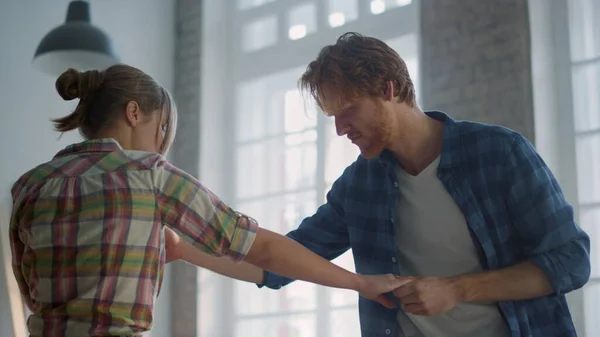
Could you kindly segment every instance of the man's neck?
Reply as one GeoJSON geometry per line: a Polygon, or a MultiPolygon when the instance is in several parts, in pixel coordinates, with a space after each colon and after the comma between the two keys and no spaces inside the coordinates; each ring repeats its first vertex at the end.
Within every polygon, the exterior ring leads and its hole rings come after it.
{"type": "Polygon", "coordinates": [[[392,142],[395,146],[390,149],[399,163],[408,174],[417,175],[428,166],[441,154],[443,142],[444,126],[444,122],[431,118],[419,110],[413,112],[413,117],[410,119],[411,123],[410,127],[405,128],[406,132],[396,133],[399,139],[392,142]]]}

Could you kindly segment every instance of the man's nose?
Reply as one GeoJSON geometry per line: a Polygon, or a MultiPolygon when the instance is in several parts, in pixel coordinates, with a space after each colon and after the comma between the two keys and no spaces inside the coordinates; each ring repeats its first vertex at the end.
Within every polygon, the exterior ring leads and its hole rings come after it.
{"type": "Polygon", "coordinates": [[[335,124],[337,135],[340,136],[346,135],[349,131],[350,127],[346,124],[341,122],[338,118],[335,118],[335,124]]]}

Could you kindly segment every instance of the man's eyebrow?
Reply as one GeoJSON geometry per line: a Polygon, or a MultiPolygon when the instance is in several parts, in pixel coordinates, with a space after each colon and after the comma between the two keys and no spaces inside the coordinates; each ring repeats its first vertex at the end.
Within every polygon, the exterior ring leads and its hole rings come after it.
{"type": "Polygon", "coordinates": [[[350,103],[344,106],[340,109],[340,113],[346,113],[348,112],[355,107],[355,105],[354,103],[350,103]]]}

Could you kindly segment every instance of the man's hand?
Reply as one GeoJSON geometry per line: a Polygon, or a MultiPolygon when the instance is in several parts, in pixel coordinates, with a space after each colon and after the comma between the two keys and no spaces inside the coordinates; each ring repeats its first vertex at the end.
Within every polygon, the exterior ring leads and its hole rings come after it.
{"type": "Polygon", "coordinates": [[[409,277],[397,276],[397,278],[405,281],[405,284],[394,290],[394,295],[399,298],[405,312],[417,315],[436,315],[445,313],[455,307],[461,300],[460,292],[454,280],[450,278],[430,277],[409,277]]]}
{"type": "Polygon", "coordinates": [[[408,283],[413,279],[401,278],[397,277],[392,274],[384,274],[382,275],[359,275],[362,281],[360,288],[358,290],[361,296],[378,302],[387,308],[391,309],[395,308],[394,302],[383,295],[390,292],[408,283]]]}

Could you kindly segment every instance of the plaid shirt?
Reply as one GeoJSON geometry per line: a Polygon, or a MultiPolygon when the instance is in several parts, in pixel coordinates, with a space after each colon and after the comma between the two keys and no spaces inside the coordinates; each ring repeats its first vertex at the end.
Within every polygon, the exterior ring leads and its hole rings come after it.
{"type": "Polygon", "coordinates": [[[160,290],[165,259],[164,240],[164,226],[169,226],[183,238],[209,254],[228,256],[235,260],[242,260],[254,240],[257,226],[253,220],[235,212],[191,176],[172,166],[161,155],[136,151],[125,151],[112,139],[85,141],[68,147],[56,155],[53,160],[34,169],[22,176],[12,187],[14,205],[10,228],[13,270],[23,297],[32,314],[27,321],[31,336],[96,336],[137,334],[151,328],[155,301],[160,290]]]}
{"type": "MultiPolygon", "coordinates": [[[[504,268],[529,259],[545,272],[555,291],[554,295],[528,300],[497,303],[513,337],[564,337],[576,335],[564,294],[581,287],[587,282],[590,272],[589,252],[590,244],[589,238],[575,222],[572,208],[566,201],[558,184],[550,171],[528,141],[517,133],[501,127],[463,121],[454,121],[441,112],[427,112],[429,116],[445,122],[444,144],[437,175],[464,215],[484,269],[504,268]]],[[[394,170],[396,161],[388,151],[369,161],[361,157],[346,169],[328,194],[327,203],[320,207],[315,215],[305,219],[298,228],[287,235],[326,259],[333,259],[352,248],[357,273],[363,274],[404,273],[396,260],[397,249],[394,229],[396,199],[399,187],[394,170]]],[[[359,308],[362,337],[403,336],[402,331],[397,322],[397,309],[389,310],[375,302],[359,298],[359,308]]],[[[264,286],[275,289],[288,284],[291,280],[266,272],[264,286]]]]}

